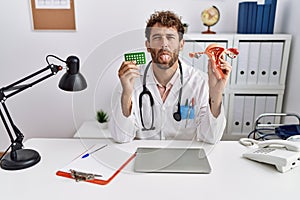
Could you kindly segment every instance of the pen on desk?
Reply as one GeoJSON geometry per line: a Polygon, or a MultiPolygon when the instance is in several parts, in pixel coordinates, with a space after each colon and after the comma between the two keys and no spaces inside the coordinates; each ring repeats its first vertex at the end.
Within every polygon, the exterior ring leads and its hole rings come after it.
{"type": "Polygon", "coordinates": [[[107,144],[99,148],[94,150],[94,151],[87,153],[82,156],[82,158],[85,158],[94,153],[102,149],[107,146],[107,144]]]}

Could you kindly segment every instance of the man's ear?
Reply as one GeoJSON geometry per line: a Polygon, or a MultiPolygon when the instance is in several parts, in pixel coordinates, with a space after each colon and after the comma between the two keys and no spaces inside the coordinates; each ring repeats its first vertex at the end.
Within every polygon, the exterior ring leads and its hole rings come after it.
{"type": "Polygon", "coordinates": [[[180,42],[180,51],[183,49],[185,42],[183,38],[180,42]]]}
{"type": "Polygon", "coordinates": [[[148,40],[145,41],[145,45],[146,47],[148,52],[150,52],[151,47],[150,49],[150,44],[148,40]]]}

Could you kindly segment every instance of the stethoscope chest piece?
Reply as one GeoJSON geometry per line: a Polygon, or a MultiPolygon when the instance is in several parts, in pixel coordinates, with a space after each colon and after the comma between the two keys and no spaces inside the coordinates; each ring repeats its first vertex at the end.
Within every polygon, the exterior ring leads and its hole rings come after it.
{"type": "Polygon", "coordinates": [[[177,111],[173,113],[173,118],[177,121],[181,121],[180,105],[180,103],[178,103],[177,107],[177,111]]]}
{"type": "Polygon", "coordinates": [[[180,112],[176,112],[172,114],[174,115],[173,116],[176,121],[181,121],[181,116],[180,112]]]}

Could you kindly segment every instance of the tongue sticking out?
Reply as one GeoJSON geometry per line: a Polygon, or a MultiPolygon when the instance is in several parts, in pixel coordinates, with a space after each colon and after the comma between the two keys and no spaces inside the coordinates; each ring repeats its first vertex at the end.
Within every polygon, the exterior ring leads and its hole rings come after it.
{"type": "Polygon", "coordinates": [[[160,56],[161,60],[164,62],[165,62],[169,61],[170,57],[169,55],[164,54],[160,56]]]}

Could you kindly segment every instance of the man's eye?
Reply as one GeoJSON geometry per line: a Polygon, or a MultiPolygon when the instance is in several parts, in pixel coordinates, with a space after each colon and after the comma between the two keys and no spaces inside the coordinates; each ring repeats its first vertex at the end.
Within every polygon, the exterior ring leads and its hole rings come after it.
{"type": "Polygon", "coordinates": [[[175,36],[168,36],[169,41],[171,39],[175,39],[175,36]]]}

